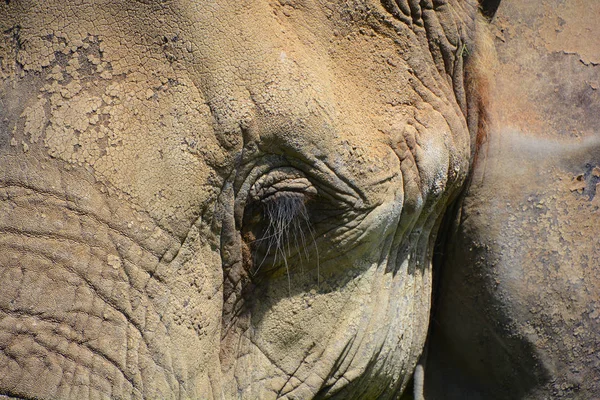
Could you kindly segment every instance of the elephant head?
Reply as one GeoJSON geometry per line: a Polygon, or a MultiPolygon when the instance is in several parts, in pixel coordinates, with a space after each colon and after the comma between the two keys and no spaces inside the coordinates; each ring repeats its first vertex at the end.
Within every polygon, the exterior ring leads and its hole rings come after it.
{"type": "Polygon", "coordinates": [[[0,272],[0,395],[29,398],[222,398],[226,399],[397,398],[405,391],[426,342],[431,304],[433,253],[442,218],[465,184],[487,124],[487,82],[482,71],[489,68],[487,22],[499,1],[451,0],[253,0],[238,2],[226,0],[53,1],[35,2],[8,0],[0,4],[0,272]]]}
{"type": "Polygon", "coordinates": [[[405,390],[426,338],[431,296],[431,257],[442,214],[465,180],[473,150],[479,108],[468,65],[476,53],[477,2],[462,0],[439,1],[219,1],[3,2],[0,6],[2,32],[1,191],[0,394],[36,398],[328,398],[391,398],[405,390]]]}

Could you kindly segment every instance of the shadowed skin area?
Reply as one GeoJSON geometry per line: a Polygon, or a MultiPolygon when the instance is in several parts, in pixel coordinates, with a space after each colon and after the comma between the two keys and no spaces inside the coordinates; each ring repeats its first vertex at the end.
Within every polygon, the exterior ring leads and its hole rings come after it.
{"type": "Polygon", "coordinates": [[[598,357],[595,351],[600,342],[597,306],[599,297],[598,261],[600,256],[595,241],[590,240],[598,226],[594,217],[598,210],[598,198],[590,189],[595,188],[600,172],[600,141],[596,139],[569,143],[555,139],[528,138],[518,132],[503,131],[486,144],[485,164],[477,168],[452,230],[453,238],[448,245],[445,268],[441,273],[441,287],[437,294],[437,311],[432,318],[432,334],[429,340],[425,398],[444,399],[574,399],[596,398],[600,390],[598,357]],[[499,186],[505,189],[500,193],[495,189],[499,186]]]}
{"type": "Polygon", "coordinates": [[[503,0],[491,25],[497,55],[494,82],[490,91],[490,126],[488,140],[482,145],[466,191],[448,228],[444,257],[436,271],[436,289],[425,375],[425,399],[600,399],[600,254],[599,239],[600,185],[600,94],[598,82],[600,67],[600,27],[597,22],[600,6],[599,2],[547,0],[533,3],[514,0],[503,0]]]}
{"type": "Polygon", "coordinates": [[[430,309],[432,251],[442,214],[465,180],[473,147],[472,133],[477,125],[477,109],[468,95],[466,61],[475,53],[473,42],[477,4],[469,0],[380,2],[368,0],[230,1],[191,1],[1,2],[0,7],[0,356],[0,395],[30,398],[223,398],[228,399],[393,398],[405,390],[425,341],[430,309]]]}

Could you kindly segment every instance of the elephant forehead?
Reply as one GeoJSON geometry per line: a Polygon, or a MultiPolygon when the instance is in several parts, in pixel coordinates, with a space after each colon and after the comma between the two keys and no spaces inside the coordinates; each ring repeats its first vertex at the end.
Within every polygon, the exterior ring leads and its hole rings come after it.
{"type": "MultiPolygon", "coordinates": [[[[186,229],[202,207],[213,201],[225,176],[234,168],[235,154],[243,149],[243,130],[253,126],[256,140],[294,148],[304,154],[324,153],[341,174],[365,187],[399,174],[399,164],[388,147],[396,148],[407,126],[430,143],[442,137],[435,150],[416,158],[416,146],[411,148],[414,167],[429,154],[428,174],[433,176],[447,168],[446,152],[465,162],[469,138],[449,83],[437,71],[423,27],[410,27],[393,19],[378,2],[359,1],[348,4],[306,1],[291,3],[256,1],[244,3],[214,2],[132,3],[93,3],[74,8],[69,2],[39,3],[30,7],[2,5],[3,29],[11,37],[1,48],[14,56],[24,78],[16,92],[37,92],[20,112],[22,123],[11,138],[24,148],[40,142],[52,157],[92,168],[97,178],[129,197],[171,229],[186,229]],[[32,78],[35,71],[42,79],[32,78]]],[[[461,24],[442,29],[453,42],[461,24]]],[[[10,77],[10,65],[3,67],[3,77],[10,77]]]]}

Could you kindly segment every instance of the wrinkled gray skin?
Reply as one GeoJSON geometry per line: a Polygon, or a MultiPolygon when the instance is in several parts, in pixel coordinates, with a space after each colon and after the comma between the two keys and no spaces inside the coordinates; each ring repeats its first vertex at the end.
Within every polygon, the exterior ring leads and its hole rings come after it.
{"type": "Polygon", "coordinates": [[[442,214],[465,180],[472,151],[477,109],[467,94],[465,61],[474,53],[476,3],[470,0],[381,2],[373,0],[228,1],[83,1],[9,1],[0,3],[0,102],[0,395],[31,398],[290,398],[393,398],[405,390],[425,343],[430,310],[432,250],[442,214]]]}
{"type": "MultiPolygon", "coordinates": [[[[432,261],[438,229],[446,212],[447,244],[441,269],[433,327],[429,344],[424,386],[426,398],[484,398],[491,393],[502,398],[546,396],[548,384],[564,364],[581,372],[580,382],[594,375],[593,362],[580,364],[540,363],[565,349],[546,345],[572,327],[595,328],[577,323],[582,314],[549,313],[531,326],[525,322],[534,311],[526,286],[512,274],[515,262],[497,263],[494,257],[514,242],[498,242],[504,224],[515,210],[496,212],[497,179],[526,181],[544,168],[555,168],[544,152],[505,153],[529,135],[524,128],[503,136],[495,125],[473,165],[483,94],[479,79],[475,1],[358,0],[240,1],[62,1],[28,2],[11,0],[0,3],[0,276],[0,396],[28,398],[144,398],[305,399],[312,398],[375,399],[398,398],[406,389],[426,341],[432,293],[432,261]],[[518,338],[538,336],[524,346],[511,348],[495,329],[478,336],[478,329],[496,325],[516,327],[518,338]],[[514,277],[500,296],[489,283],[496,277],[514,277]],[[522,174],[503,174],[520,160],[533,160],[522,174]],[[486,159],[494,161],[493,180],[480,179],[486,159]],[[522,369],[515,369],[514,357],[489,357],[477,364],[485,354],[519,354],[522,369]],[[464,256],[478,244],[491,252],[476,259],[464,256]],[[491,216],[500,222],[489,225],[464,215],[491,216]],[[459,313],[464,298],[471,313],[459,313]],[[510,387],[516,375],[524,389],[510,387]],[[471,189],[459,198],[461,188],[470,183],[471,189]],[[533,380],[517,371],[532,371],[533,380]],[[482,325],[472,315],[488,318],[482,325]]],[[[577,170],[569,160],[594,153],[560,145],[552,147],[564,175],[577,170]]],[[[539,223],[516,214],[522,235],[507,236],[519,244],[534,236],[539,223]]],[[[538,307],[558,306],[572,288],[555,281],[554,297],[538,307]]],[[[587,294],[597,286],[574,279],[567,282],[585,290],[576,304],[587,305],[587,294]]],[[[589,333],[584,342],[571,340],[567,358],[577,358],[573,349],[596,343],[589,333]]],[[[525,269],[545,277],[534,260],[523,258],[525,269]]],[[[593,170],[578,181],[591,185],[593,170]]],[[[530,281],[538,288],[550,283],[539,279],[530,281]]],[[[523,195],[517,190],[497,197],[523,195]]],[[[499,332],[515,338],[509,328],[499,332]]]]}

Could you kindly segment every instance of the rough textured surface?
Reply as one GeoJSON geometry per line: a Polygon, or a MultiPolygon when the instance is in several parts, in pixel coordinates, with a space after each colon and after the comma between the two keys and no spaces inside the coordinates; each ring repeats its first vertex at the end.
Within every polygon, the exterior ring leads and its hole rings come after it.
{"type": "Polygon", "coordinates": [[[597,19],[600,9],[596,2],[548,0],[535,2],[502,1],[493,23],[498,59],[490,106],[492,122],[488,140],[483,146],[467,192],[458,207],[458,214],[448,235],[446,257],[439,271],[440,279],[428,356],[425,395],[433,399],[591,399],[600,397],[600,319],[598,314],[600,298],[599,201],[597,185],[600,181],[600,94],[598,88],[600,46],[597,19]]]}
{"type": "Polygon", "coordinates": [[[492,25],[498,57],[495,91],[496,105],[493,110],[498,126],[516,129],[529,135],[560,137],[580,137],[597,135],[600,130],[600,119],[598,112],[600,105],[600,64],[600,33],[596,18],[600,11],[600,3],[571,0],[567,1],[543,1],[536,3],[521,4],[510,1],[503,1],[492,25]]]}
{"type": "Polygon", "coordinates": [[[306,0],[292,1],[11,1],[0,2],[0,251],[0,395],[40,398],[345,398],[393,398],[405,389],[424,345],[429,315],[433,245],[442,213],[467,176],[477,118],[465,64],[474,54],[475,0],[425,1],[306,0]]]}

